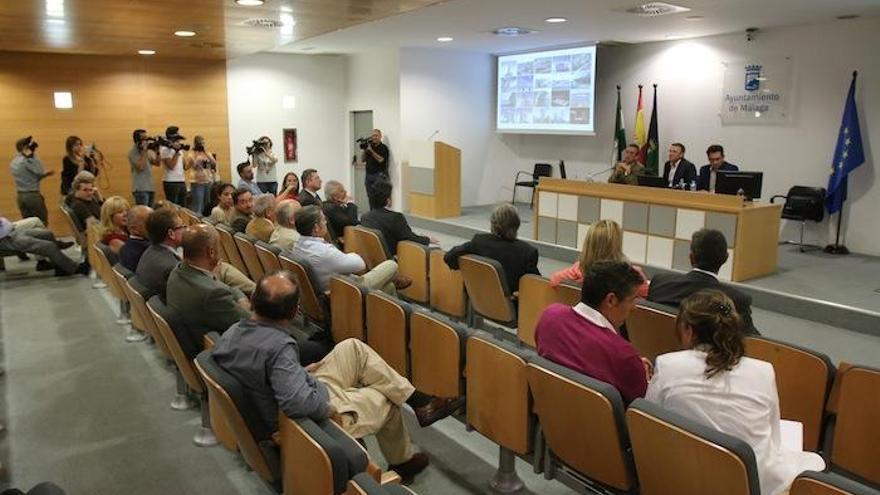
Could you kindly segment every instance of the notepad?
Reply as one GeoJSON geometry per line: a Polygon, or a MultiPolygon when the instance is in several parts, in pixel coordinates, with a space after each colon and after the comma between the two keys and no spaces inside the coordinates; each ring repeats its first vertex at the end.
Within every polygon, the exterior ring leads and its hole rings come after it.
{"type": "Polygon", "coordinates": [[[799,452],[803,451],[803,425],[801,422],[786,420],[780,420],[781,436],[781,443],[785,449],[799,452]]]}

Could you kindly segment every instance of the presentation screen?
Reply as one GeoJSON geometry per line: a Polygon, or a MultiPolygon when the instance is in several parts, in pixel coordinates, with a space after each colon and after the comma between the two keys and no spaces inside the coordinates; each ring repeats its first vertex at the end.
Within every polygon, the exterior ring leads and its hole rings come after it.
{"type": "Polygon", "coordinates": [[[497,100],[496,129],[501,132],[563,134],[594,134],[594,95],[596,52],[596,46],[583,47],[497,56],[497,100]]]}

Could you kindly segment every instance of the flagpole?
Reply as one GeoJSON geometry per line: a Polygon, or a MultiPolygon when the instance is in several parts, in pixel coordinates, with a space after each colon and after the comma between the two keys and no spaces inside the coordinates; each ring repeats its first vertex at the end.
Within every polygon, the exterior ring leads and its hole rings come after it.
{"type": "MultiPolygon", "coordinates": [[[[845,199],[841,204],[840,211],[836,214],[838,215],[837,222],[835,243],[827,245],[824,249],[825,253],[841,255],[847,255],[851,253],[846,246],[840,243],[841,226],[843,219],[843,215],[845,204],[845,199]]],[[[857,77],[858,71],[854,70],[852,75],[854,84],[857,77]]]]}

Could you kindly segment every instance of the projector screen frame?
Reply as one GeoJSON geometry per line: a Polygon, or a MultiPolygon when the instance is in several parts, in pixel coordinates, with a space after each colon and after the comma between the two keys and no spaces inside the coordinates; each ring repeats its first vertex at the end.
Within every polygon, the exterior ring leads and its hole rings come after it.
{"type": "Polygon", "coordinates": [[[495,86],[494,117],[494,125],[496,134],[524,134],[549,135],[595,136],[597,132],[597,127],[595,119],[596,113],[596,71],[599,48],[599,42],[580,42],[560,46],[546,47],[493,54],[494,59],[494,82],[495,86]],[[502,82],[500,74],[502,58],[524,55],[546,53],[550,56],[558,56],[560,52],[572,51],[592,48],[590,67],[591,82],[590,87],[590,120],[592,124],[591,128],[583,130],[568,128],[558,128],[565,125],[572,126],[572,124],[548,124],[544,123],[532,124],[523,124],[531,127],[521,128],[502,127],[501,122],[501,108],[500,103],[502,91],[502,82]],[[544,129],[535,126],[549,126],[544,129]]]}

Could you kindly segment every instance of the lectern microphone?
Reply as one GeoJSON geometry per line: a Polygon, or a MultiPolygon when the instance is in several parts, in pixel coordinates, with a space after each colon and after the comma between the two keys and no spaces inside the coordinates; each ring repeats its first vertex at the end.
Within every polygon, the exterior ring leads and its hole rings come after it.
{"type": "Polygon", "coordinates": [[[441,130],[436,130],[428,137],[427,141],[431,141],[440,131],[441,130]]]}

